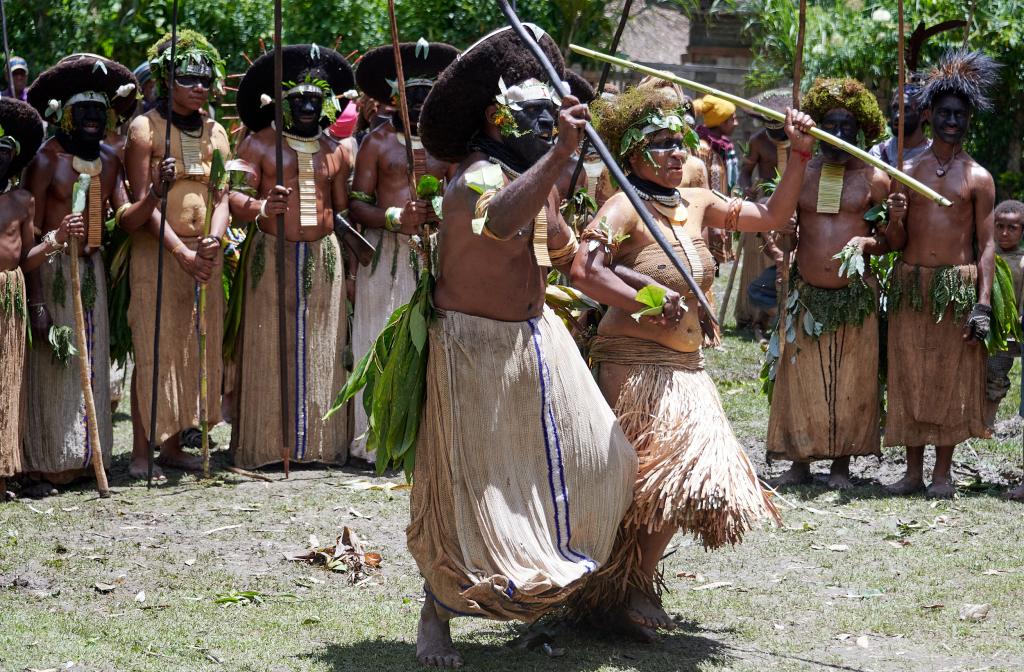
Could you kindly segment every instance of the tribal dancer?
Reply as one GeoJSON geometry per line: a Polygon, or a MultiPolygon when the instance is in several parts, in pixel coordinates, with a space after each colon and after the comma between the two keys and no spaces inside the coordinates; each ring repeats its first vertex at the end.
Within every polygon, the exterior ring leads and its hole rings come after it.
{"type": "MultiPolygon", "coordinates": [[[[585,233],[571,272],[574,285],[609,307],[590,346],[591,361],[599,367],[598,381],[639,458],[633,502],[624,519],[613,554],[606,567],[593,578],[573,608],[593,618],[600,611],[644,638],[652,637],[654,628],[672,628],[673,622],[661,606],[657,565],[676,530],[692,533],[709,549],[739,542],[744,533],[765,517],[778,520],[778,512],[762,489],[752,466],[725,416],[715,385],[704,369],[703,349],[720,341],[714,327],[622,192],[604,204],[585,233]],[[659,315],[639,316],[648,307],[637,300],[638,290],[651,287],[665,294],[659,315]]],[[[787,227],[798,197],[812,140],[805,132],[814,124],[797,110],[788,114],[786,131],[800,160],[791,162],[776,193],[765,206],[735,198],[725,202],[707,188],[678,189],[687,155],[698,147],[694,132],[685,122],[677,101],[654,89],[640,88],[626,91],[613,104],[597,107],[597,126],[609,147],[617,148],[620,163],[656,221],[703,290],[710,291],[715,267],[701,230],[711,226],[727,230],[764,231],[787,227]]]]}
{"type": "Polygon", "coordinates": [[[60,227],[36,246],[33,231],[34,198],[29,191],[18,187],[17,182],[22,170],[35,154],[43,138],[43,123],[36,111],[26,103],[13,98],[0,98],[0,388],[3,392],[0,396],[0,502],[11,496],[7,489],[6,480],[22,471],[22,441],[25,417],[24,388],[27,337],[29,333],[26,292],[23,270],[38,267],[48,255],[59,253],[67,245],[68,225],[60,227]]]}
{"type": "MultiPolygon", "coordinates": [[[[222,342],[224,297],[220,280],[222,257],[220,242],[229,220],[227,192],[208,203],[210,173],[215,149],[227,161],[230,152],[227,134],[220,124],[205,115],[211,91],[221,90],[224,67],[218,52],[201,34],[191,30],[178,31],[174,64],[170,62],[170,34],[149,49],[149,61],[158,96],[154,107],[131,122],[125,156],[126,173],[134,201],[160,204],[162,184],[152,169],[166,158],[173,158],[176,176],[168,192],[165,239],[158,241],[160,213],[157,207],[141,226],[121,222],[121,227],[132,234],[130,274],[131,298],[128,314],[132,335],[135,366],[132,384],[133,454],[129,472],[135,478],[146,477],[151,401],[158,245],[162,244],[171,258],[164,266],[160,361],[155,444],[161,444],[159,462],[164,466],[194,471],[201,469],[201,458],[184,453],[178,434],[200,424],[198,308],[199,283],[207,284],[207,338],[210,343],[222,342]],[[171,122],[171,157],[165,157],[165,130],[171,122]],[[210,235],[203,236],[207,207],[213,207],[210,235]],[[168,91],[171,67],[176,70],[174,91],[168,91]]],[[[209,426],[220,421],[220,386],[222,365],[219,348],[208,348],[209,426]]],[[[155,478],[164,478],[159,469],[154,469],[155,478]]]]}
{"type": "MultiPolygon", "coordinates": [[[[356,277],[356,291],[353,321],[352,351],[356,362],[365,355],[393,312],[411,299],[419,274],[420,258],[410,244],[411,236],[419,235],[425,221],[439,221],[431,203],[410,193],[407,159],[401,115],[398,111],[397,76],[393,45],[387,44],[369,51],[360,59],[356,76],[358,87],[380,104],[394,106],[389,122],[374,129],[360,145],[350,199],[352,220],[361,226],[377,250],[372,264],[352,270],[356,277]]],[[[441,181],[453,174],[454,165],[436,159],[424,149],[419,137],[418,122],[423,105],[438,75],[456,58],[458,51],[449,44],[420,42],[400,44],[412,138],[416,183],[427,174],[441,181]]],[[[374,454],[366,451],[368,421],[360,392],[354,401],[355,424],[351,455],[374,463],[374,454]]]]}
{"type": "Polygon", "coordinates": [[[902,259],[893,270],[888,307],[890,312],[888,338],[888,413],[884,439],[887,446],[907,446],[907,475],[889,489],[895,494],[908,494],[923,489],[923,462],[925,445],[936,446],[936,460],[928,497],[951,498],[956,490],[950,476],[954,447],[968,438],[989,436],[984,420],[986,353],[983,343],[992,321],[991,296],[994,273],[993,213],[995,191],[992,176],[962,149],[973,112],[992,108],[986,91],[996,82],[999,65],[978,51],[952,50],[924,77],[918,100],[933,133],[933,146],[909,166],[908,174],[953,200],[952,207],[942,207],[916,193],[893,195],[890,200],[891,222],[884,234],[894,249],[902,249],[902,259]]]}
{"type": "MultiPolygon", "coordinates": [[[[457,615],[532,621],[564,602],[609,556],[619,521],[629,503],[637,461],[564,325],[544,304],[545,277],[550,266],[567,274],[578,244],[558,210],[560,197],[553,187],[581,141],[588,112],[573,96],[562,99],[542,80],[543,70],[510,28],[493,32],[465,51],[439,78],[422,110],[420,127],[425,147],[434,157],[461,164],[444,200],[444,223],[440,238],[438,283],[433,296],[438,315],[430,325],[426,401],[417,447],[408,544],[426,583],[427,598],[420,615],[417,655],[422,664],[455,668],[463,663],[450,638],[449,619],[457,615]]],[[[528,25],[559,72],[564,64],[556,43],[539,28],[528,25]]]]}
{"type": "Polygon", "coordinates": [[[291,441],[293,461],[345,464],[348,454],[347,416],[340,412],[327,421],[322,419],[345,380],[344,354],[348,332],[344,288],[345,270],[338,239],[334,235],[334,214],[347,210],[348,169],[344,147],[322,133],[349,101],[341,95],[353,87],[352,69],[342,56],[332,49],[306,44],[283,47],[283,186],[276,186],[275,146],[278,131],[273,127],[273,52],[265,54],[253,63],[238,87],[237,106],[242,121],[251,132],[238,146],[238,157],[249,165],[248,184],[255,196],[236,191],[230,195],[232,214],[241,221],[256,221],[245,271],[244,304],[240,363],[239,408],[232,444],[233,463],[247,469],[281,461],[284,442],[280,412],[280,373],[275,363],[279,354],[277,277],[275,263],[275,236],[284,235],[288,370],[289,427],[295,427],[291,441]],[[284,214],[284,231],[278,230],[277,216],[284,214]]]}
{"type": "MultiPolygon", "coordinates": [[[[885,239],[864,214],[887,199],[890,183],[887,174],[829,144],[821,143],[821,154],[810,162],[799,202],[797,235],[799,242],[788,294],[792,339],[782,324],[775,338],[788,338],[784,359],[774,361],[775,378],[767,438],[767,457],[793,461],[790,469],[777,483],[789,485],[811,482],[810,461],[832,460],[829,487],[848,490],[850,456],[880,454],[880,391],[879,384],[878,283],[870,272],[869,257],[889,252],[885,239]]],[[[818,79],[803,99],[803,108],[822,129],[854,145],[860,136],[871,142],[884,133],[884,118],[872,93],[852,79],[818,79]]]]}
{"type": "MultiPolygon", "coordinates": [[[[91,476],[91,452],[101,448],[105,465],[110,463],[113,437],[110,410],[110,370],[107,278],[101,250],[108,212],[115,212],[119,221],[129,209],[122,164],[114,148],[103,140],[135,107],[137,84],[130,70],[113,61],[91,54],[72,54],[41,74],[30,87],[28,100],[56,130],[54,137],[46,141],[28,168],[25,184],[35,198],[35,230],[44,237],[66,226],[85,227],[87,234],[80,251],[79,274],[93,387],[101,447],[91,445],[79,372],[73,357],[74,317],[69,260],[60,254],[29,276],[30,311],[36,345],[30,352],[28,384],[28,422],[32,429],[25,439],[26,470],[42,481],[36,489],[41,495],[80,476],[91,476]],[[72,214],[73,189],[83,173],[91,176],[85,213],[72,214]]],[[[144,204],[131,209],[140,215],[128,219],[140,223],[149,213],[144,204]]]]}
{"type": "MultiPolygon", "coordinates": [[[[725,195],[730,195],[739,182],[739,161],[735,146],[730,136],[738,125],[735,104],[712,95],[707,95],[693,102],[695,111],[703,117],[703,124],[697,126],[695,130],[700,138],[700,148],[699,155],[707,167],[709,188],[725,195]]],[[[718,264],[733,260],[732,240],[728,232],[710,227],[704,231],[704,235],[714,258],[718,264]]]]}

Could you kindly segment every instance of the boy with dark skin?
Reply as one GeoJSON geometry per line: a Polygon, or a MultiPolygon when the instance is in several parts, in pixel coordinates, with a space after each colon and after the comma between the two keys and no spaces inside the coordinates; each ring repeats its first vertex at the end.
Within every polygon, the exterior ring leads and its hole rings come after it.
{"type": "Polygon", "coordinates": [[[239,87],[238,108],[244,124],[253,131],[238,145],[237,157],[248,164],[247,183],[254,195],[235,191],[230,194],[231,212],[239,220],[256,222],[245,297],[239,383],[239,409],[232,439],[232,459],[237,466],[250,469],[282,460],[284,440],[280,412],[281,387],[278,368],[265,366],[279,357],[277,324],[279,307],[274,262],[277,236],[285,237],[285,328],[289,358],[289,425],[296,432],[289,438],[290,460],[342,464],[347,460],[347,424],[345,414],[336,414],[329,422],[322,419],[345,379],[343,356],[347,338],[342,287],[344,269],[334,229],[334,217],[347,209],[348,162],[344,147],[321,130],[332,124],[339,110],[336,96],[352,87],[352,70],[337,51],[310,45],[290,45],[283,48],[285,120],[282,165],[284,186],[279,186],[274,152],[279,132],[271,125],[273,107],[259,102],[273,90],[273,54],[266,54],[253,63],[239,87]],[[284,230],[279,229],[278,216],[284,215],[284,230]]]}
{"type": "MultiPolygon", "coordinates": [[[[377,262],[351,269],[356,281],[353,323],[352,352],[356,361],[364,357],[394,311],[409,300],[416,286],[418,259],[410,255],[410,236],[422,235],[424,223],[439,221],[430,203],[410,191],[409,168],[401,115],[396,106],[390,113],[390,120],[370,132],[363,141],[357,155],[350,207],[352,221],[362,226],[368,238],[377,248],[377,262]]],[[[414,182],[429,174],[442,182],[453,175],[455,166],[432,157],[421,145],[418,126],[421,110],[436,77],[458,54],[455,48],[443,43],[431,43],[424,53],[418,43],[402,43],[400,49],[404,75],[414,159],[414,182]]],[[[368,51],[360,61],[357,76],[358,86],[381,106],[399,104],[393,47],[389,44],[368,51]]],[[[354,402],[354,428],[351,455],[373,463],[375,455],[366,451],[367,417],[360,392],[354,402]]]]}
{"type": "MultiPolygon", "coordinates": [[[[852,302],[843,306],[850,314],[840,316],[844,321],[811,338],[798,320],[799,342],[787,344],[783,360],[778,362],[766,447],[772,459],[791,459],[792,467],[774,482],[778,485],[797,485],[811,482],[810,462],[814,459],[832,459],[829,488],[850,489],[849,470],[850,456],[879,453],[878,419],[879,395],[877,380],[877,323],[873,309],[870,315],[852,315],[852,302]]],[[[820,143],[821,155],[811,160],[799,201],[796,287],[805,301],[794,310],[818,310],[808,299],[815,290],[826,290],[836,303],[869,280],[838,273],[842,262],[835,257],[845,248],[854,246],[867,265],[869,256],[889,252],[885,240],[864,217],[866,211],[885,200],[891,184],[886,174],[832,145],[820,143]],[[822,172],[827,167],[842,166],[839,201],[836,208],[823,203],[820,196],[828,179],[822,172]]],[[[805,99],[805,108],[825,131],[854,144],[862,131],[872,138],[883,132],[883,119],[872,94],[851,80],[818,80],[805,99]],[[861,118],[840,104],[848,100],[851,109],[861,109],[861,118]],[[829,90],[842,92],[840,96],[824,97],[829,90]]],[[[870,289],[872,304],[877,302],[874,289],[870,289]]],[[[826,321],[825,315],[814,315],[817,320],[826,321]]]]}
{"type": "MultiPolygon", "coordinates": [[[[562,603],[609,554],[618,522],[628,503],[637,462],[565,327],[544,308],[545,279],[549,265],[567,274],[578,244],[558,210],[561,196],[554,187],[580,143],[589,112],[574,96],[559,97],[541,78],[544,72],[507,27],[491,34],[470,48],[441,75],[423,110],[420,126],[426,148],[440,158],[461,162],[444,198],[445,221],[439,239],[438,279],[433,298],[438,315],[430,324],[426,403],[417,447],[411,522],[407,530],[408,545],[426,582],[426,598],[420,614],[416,655],[422,665],[450,668],[463,665],[452,643],[449,621],[455,614],[532,621],[562,603]],[[561,452],[554,464],[543,457],[556,442],[561,452]],[[572,549],[560,532],[572,519],[572,549]],[[539,509],[533,493],[557,498],[539,509]],[[597,479],[598,488],[577,487],[589,478],[597,479]],[[552,463],[563,476],[550,481],[552,463]]],[[[528,25],[557,69],[564,69],[556,43],[537,28],[528,25]]]]}
{"type": "MultiPolygon", "coordinates": [[[[1019,310],[1024,292],[1024,250],[1020,249],[1021,236],[1024,229],[1024,204],[1014,200],[1002,201],[995,209],[994,214],[995,242],[997,247],[996,253],[1008,266],[1013,282],[1015,302],[1019,310]]],[[[1012,367],[1014,358],[1020,354],[1020,343],[1010,342],[1008,350],[990,353],[987,360],[986,407],[985,419],[987,426],[994,429],[998,407],[1010,388],[1009,374],[1012,367]]]]}
{"type": "MultiPolygon", "coordinates": [[[[109,336],[107,322],[105,270],[98,246],[108,211],[116,212],[116,218],[130,226],[145,221],[154,203],[131,206],[122,179],[123,167],[114,149],[103,142],[112,116],[134,107],[135,81],[127,67],[92,55],[71,55],[39,76],[29,92],[29,102],[45,114],[57,128],[55,136],[46,141],[27,169],[26,186],[35,197],[35,228],[42,238],[65,227],[88,228],[89,234],[79,251],[86,322],[90,324],[88,345],[98,409],[109,408],[109,336]],[[82,173],[92,176],[91,196],[99,199],[98,205],[87,201],[85,212],[72,214],[72,191],[82,173]]],[[[26,470],[43,481],[32,494],[49,494],[53,485],[65,484],[88,472],[90,452],[98,447],[88,445],[78,372],[75,366],[64,366],[54,360],[49,349],[41,345],[30,353],[28,421],[35,429],[25,441],[26,470]]],[[[35,342],[45,345],[51,325],[74,327],[71,303],[64,298],[71,286],[68,264],[59,260],[29,275],[29,307],[35,342]]],[[[103,450],[109,460],[112,438],[111,419],[104,413],[96,418],[103,450]]]]}
{"type": "Polygon", "coordinates": [[[960,330],[947,309],[945,325],[930,320],[916,329],[929,328],[934,334],[918,333],[919,350],[930,345],[922,341],[937,334],[933,347],[946,347],[954,352],[930,353],[927,359],[904,352],[899,333],[911,310],[896,310],[890,319],[889,364],[889,412],[886,430],[886,445],[907,445],[907,474],[888,489],[894,494],[910,494],[923,488],[924,444],[936,445],[936,460],[928,496],[949,499],[956,491],[950,475],[954,446],[969,437],[988,435],[983,418],[985,363],[984,339],[989,330],[992,313],[990,302],[994,270],[993,211],[995,192],[992,176],[962,149],[974,109],[990,107],[984,90],[994,82],[997,65],[978,52],[951,52],[930,74],[920,94],[925,120],[932,125],[933,145],[907,169],[909,174],[953,201],[951,208],[942,206],[914,192],[890,196],[891,223],[884,234],[893,248],[902,250],[903,266],[920,267],[922,292],[928,291],[923,272],[951,266],[959,268],[965,283],[976,274],[976,302],[960,330]],[[964,398],[956,398],[948,406],[941,403],[939,390],[954,389],[964,398]],[[915,375],[905,371],[908,365],[926,368],[915,375]],[[963,346],[952,345],[958,329],[963,346]],[[924,385],[915,384],[919,375],[925,375],[924,385]]]}

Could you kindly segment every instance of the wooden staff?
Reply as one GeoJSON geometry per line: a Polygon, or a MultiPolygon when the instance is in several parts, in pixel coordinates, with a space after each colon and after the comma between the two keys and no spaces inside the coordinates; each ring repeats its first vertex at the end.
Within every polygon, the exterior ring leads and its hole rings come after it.
{"type": "MultiPolygon", "coordinates": [[[[208,389],[209,385],[207,359],[208,350],[207,343],[207,284],[203,283],[199,286],[198,310],[200,385],[200,410],[201,446],[203,478],[209,478],[209,404],[208,389]]],[[[203,233],[204,239],[210,236],[212,225],[212,217],[217,198],[221,194],[222,182],[225,172],[223,159],[219,150],[214,150],[208,186],[208,194],[203,233]]]]}
{"type": "MultiPolygon", "coordinates": [[[[405,81],[395,7],[395,0],[389,0],[388,5],[389,19],[396,73],[396,84],[399,95],[399,103],[398,110],[403,123],[403,134],[405,141],[405,146],[410,194],[410,199],[416,199],[418,195],[415,171],[415,162],[405,81]]],[[[430,233],[428,224],[424,223],[421,233],[421,243],[424,254],[424,267],[428,274],[431,270],[430,233]]]]}
{"type": "Polygon", "coordinates": [[[897,169],[901,171],[904,169],[905,114],[905,96],[906,76],[904,6],[903,0],[898,0],[897,6],[898,10],[898,106],[899,122],[897,130],[897,169]]]}
{"type": "Polygon", "coordinates": [[[730,271],[721,306],[719,310],[718,319],[719,324],[724,324],[726,319],[732,291],[738,268],[744,256],[744,245],[747,233],[741,233],[739,249],[737,253],[732,267],[730,271]]]}
{"type": "MultiPolygon", "coordinates": [[[[778,325],[776,329],[780,362],[783,358],[787,339],[788,291],[790,284],[792,258],[792,251],[786,248],[783,252],[783,263],[781,285],[777,290],[778,310],[778,325]]],[[[799,109],[800,100],[804,45],[806,28],[806,0],[800,0],[798,24],[798,35],[794,58],[792,94],[792,109],[799,109]]]]}
{"type": "MultiPolygon", "coordinates": [[[[85,409],[88,438],[91,449],[90,461],[95,475],[98,494],[102,499],[111,496],[104,465],[94,398],[92,387],[92,374],[89,358],[90,350],[87,338],[79,272],[79,240],[72,236],[70,242],[70,269],[73,307],[75,323],[80,383],[85,409]]],[[[81,174],[75,186],[72,200],[74,213],[80,214],[84,211],[91,178],[86,174],[81,174]]],[[[93,225],[101,225],[101,222],[92,222],[93,225]]]]}
{"type": "MultiPolygon", "coordinates": [[[[668,242],[659,225],[655,223],[648,209],[624,174],[620,166],[592,125],[588,122],[585,126],[586,135],[608,169],[610,175],[627,198],[651,235],[683,279],[688,288],[697,300],[707,319],[707,324],[701,319],[701,324],[706,336],[717,324],[717,318],[704,293],[694,280],[689,268],[682,263],[672,246],[668,242]]],[[[508,0],[498,0],[499,5],[509,24],[540,65],[556,91],[563,97],[569,95],[570,91],[536,39],[527,30],[509,4],[508,0]]]]}
{"type": "MultiPolygon", "coordinates": [[[[153,454],[156,448],[157,417],[159,386],[159,360],[163,289],[164,249],[163,243],[166,229],[170,182],[162,179],[162,191],[157,255],[158,259],[156,285],[152,374],[150,416],[147,455],[147,488],[152,488],[153,464],[153,454]]],[[[169,65],[167,106],[168,110],[164,144],[164,157],[171,157],[171,134],[173,110],[173,97],[176,75],[176,56],[178,13],[178,0],[172,0],[171,43],[169,49],[169,65]]]]}
{"type": "MultiPolygon", "coordinates": [[[[290,477],[289,462],[291,451],[292,435],[289,430],[288,360],[285,273],[285,220],[283,214],[278,214],[275,247],[276,256],[278,336],[281,428],[282,434],[282,457],[285,479],[290,477]]],[[[275,165],[277,186],[284,186],[283,163],[283,100],[282,85],[283,73],[282,30],[282,0],[274,0],[274,64],[275,128],[275,165]]]]}
{"type": "MultiPolygon", "coordinates": [[[[579,152],[579,157],[571,179],[565,199],[571,199],[577,183],[585,164],[585,158],[589,148],[589,139],[585,138],[579,152]]],[[[622,12],[618,26],[608,49],[608,53],[615,54],[626,24],[631,12],[632,0],[626,0],[622,12]]],[[[603,67],[596,92],[597,97],[601,96],[610,74],[611,64],[606,62],[603,67]]],[[[513,10],[516,7],[513,2],[513,10]]]]}

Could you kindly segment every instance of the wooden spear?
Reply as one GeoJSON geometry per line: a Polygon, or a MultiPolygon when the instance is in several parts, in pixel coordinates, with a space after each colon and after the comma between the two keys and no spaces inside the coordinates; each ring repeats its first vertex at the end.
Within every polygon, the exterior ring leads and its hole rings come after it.
{"type": "MultiPolygon", "coordinates": [[[[405,145],[410,193],[410,199],[417,199],[417,184],[414,170],[415,162],[406,89],[395,8],[395,0],[389,0],[388,6],[390,27],[394,57],[396,68],[396,83],[399,94],[399,106],[398,110],[403,123],[403,134],[405,141],[405,145]]],[[[421,230],[421,246],[424,256],[424,270],[428,273],[432,273],[431,264],[430,230],[429,223],[424,223],[421,230]]]]}
{"type": "MultiPolygon", "coordinates": [[[[163,180],[162,191],[160,219],[158,234],[157,269],[155,300],[154,335],[149,432],[147,452],[147,488],[152,488],[153,464],[153,454],[156,448],[157,417],[159,386],[159,360],[163,289],[164,247],[163,243],[166,230],[168,203],[168,196],[170,189],[170,182],[163,180]]],[[[172,101],[176,76],[176,57],[178,14],[178,0],[173,0],[171,23],[171,43],[169,47],[169,63],[167,105],[168,111],[164,142],[164,157],[171,157],[172,101]]]]}
{"type": "MultiPolygon", "coordinates": [[[[208,389],[209,385],[207,359],[208,352],[207,343],[207,286],[205,282],[199,286],[198,311],[200,386],[200,412],[201,446],[203,478],[209,478],[209,404],[208,389]]],[[[206,212],[204,224],[203,237],[209,237],[212,226],[212,215],[218,198],[223,188],[226,175],[224,162],[219,150],[214,150],[209,180],[206,212]]]]}
{"type": "Polygon", "coordinates": [[[0,24],[2,24],[3,50],[4,50],[6,75],[7,79],[9,94],[11,97],[15,97],[15,91],[14,87],[10,60],[11,60],[8,41],[5,6],[4,0],[0,0],[0,24]]]}
{"type": "MultiPolygon", "coordinates": [[[[785,115],[767,107],[743,98],[679,76],[667,71],[659,70],[635,63],[577,45],[570,45],[570,49],[575,53],[663,79],[706,94],[711,94],[733,103],[738,107],[753,111],[769,120],[785,121],[785,115]]],[[[810,129],[809,134],[816,139],[830,144],[887,173],[891,177],[940,205],[947,207],[952,205],[951,201],[921,182],[889,165],[856,146],[815,127],[810,129]]]]}
{"type": "MultiPolygon", "coordinates": [[[[289,464],[293,437],[290,431],[289,415],[288,366],[286,294],[285,281],[285,248],[284,244],[285,226],[284,215],[280,213],[277,217],[275,248],[276,255],[275,264],[277,279],[277,297],[279,372],[279,385],[282,440],[282,457],[285,479],[290,477],[289,464]]],[[[283,77],[282,24],[282,0],[274,0],[274,64],[275,128],[275,169],[277,186],[284,186],[283,161],[283,102],[282,81],[283,77]]]]}
{"type": "Polygon", "coordinates": [[[899,121],[897,132],[897,169],[902,171],[904,167],[905,116],[905,96],[906,76],[904,6],[903,0],[898,0],[897,6],[898,10],[898,106],[899,121]]]}
{"type": "MultiPolygon", "coordinates": [[[[85,409],[88,438],[91,449],[90,461],[95,475],[98,494],[102,498],[110,497],[110,493],[104,465],[93,391],[89,343],[87,339],[79,273],[79,239],[71,236],[70,243],[70,269],[73,307],[76,332],[80,383],[85,409]]],[[[72,212],[78,214],[84,212],[91,179],[88,174],[80,174],[73,188],[72,205],[72,212]]],[[[93,225],[102,225],[102,222],[89,222],[93,225]]]]}
{"type": "MultiPolygon", "coordinates": [[[[788,311],[788,292],[790,284],[792,259],[792,251],[787,247],[783,252],[783,262],[781,284],[777,289],[778,313],[778,325],[776,329],[779,353],[779,361],[783,360],[787,338],[788,327],[787,323],[788,311]]],[[[804,45],[806,29],[806,0],[800,0],[798,23],[798,35],[794,58],[792,94],[792,107],[799,110],[800,100],[804,45]]]]}

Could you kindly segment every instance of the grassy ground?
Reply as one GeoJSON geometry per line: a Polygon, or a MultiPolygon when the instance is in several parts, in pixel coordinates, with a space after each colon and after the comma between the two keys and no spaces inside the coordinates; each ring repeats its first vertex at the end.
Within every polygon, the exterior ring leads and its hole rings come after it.
{"type": "MultiPolygon", "coordinates": [[[[299,469],[289,481],[259,482],[222,472],[214,483],[172,474],[171,482],[152,491],[127,480],[128,418],[118,415],[112,499],[98,500],[87,484],[51,499],[0,504],[0,670],[48,669],[99,670],[365,671],[414,669],[413,644],[421,590],[415,566],[403,544],[409,492],[359,470],[299,469]],[[329,543],[347,526],[384,557],[381,572],[353,585],[348,575],[285,560],[283,554],[329,543]]],[[[855,463],[859,487],[850,494],[835,494],[818,485],[784,492],[785,527],[753,533],[739,548],[709,554],[679,536],[664,563],[668,609],[679,615],[680,627],[652,646],[572,634],[560,634],[553,645],[565,654],[557,657],[507,644],[525,631],[521,626],[459,619],[454,632],[470,669],[547,672],[717,670],[721,671],[808,670],[868,671],[1019,670],[1024,661],[1024,509],[999,498],[1003,485],[1019,477],[1020,431],[1004,440],[976,441],[958,450],[957,474],[965,485],[956,501],[933,503],[919,497],[895,499],[884,496],[878,484],[896,480],[902,467],[897,451],[855,463]],[[990,604],[985,620],[962,620],[959,612],[968,604],[990,604]]],[[[744,333],[728,332],[724,350],[710,354],[710,366],[735,429],[766,476],[783,467],[762,463],[767,406],[758,392],[759,347],[744,333]]],[[[1000,410],[1003,418],[1013,415],[1020,398],[1015,388],[1000,410]]],[[[214,436],[226,446],[227,430],[221,426],[214,436]]]]}

